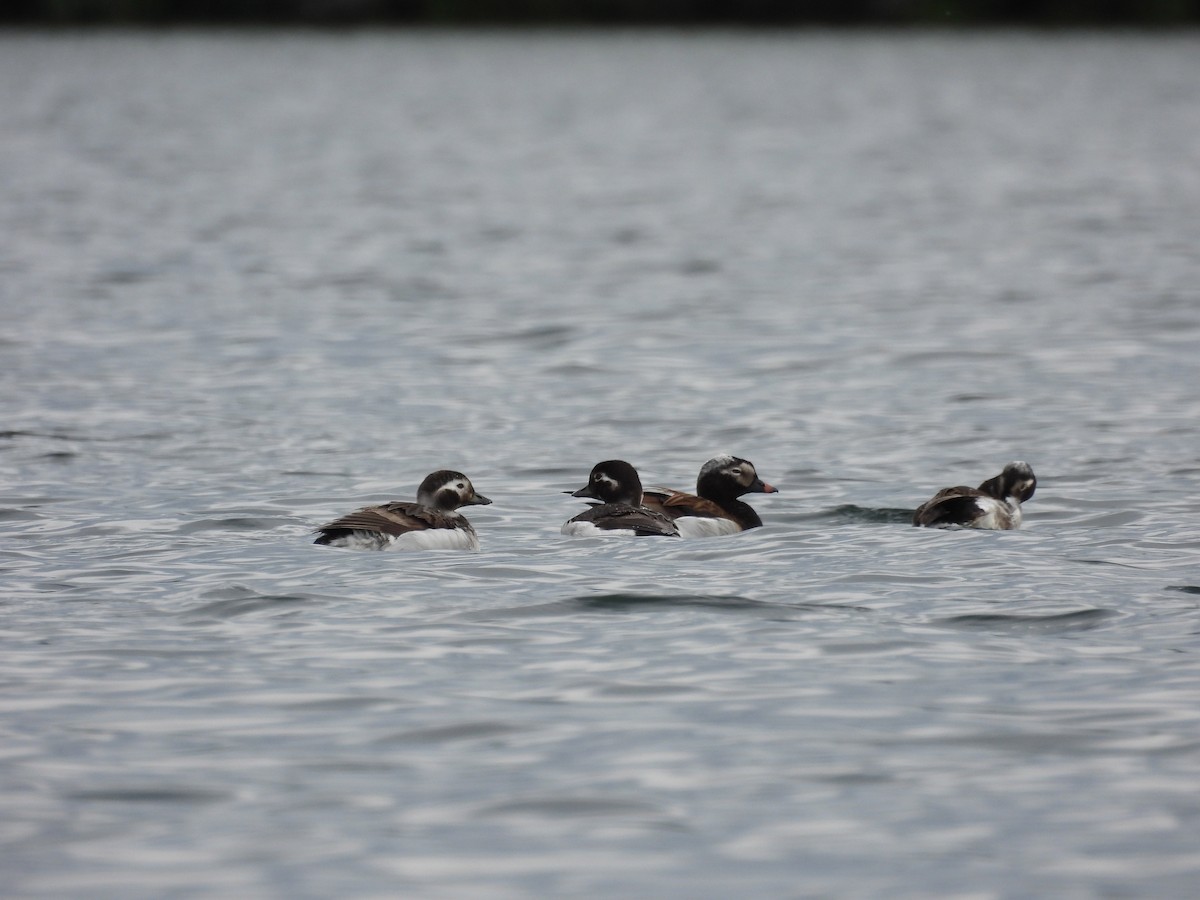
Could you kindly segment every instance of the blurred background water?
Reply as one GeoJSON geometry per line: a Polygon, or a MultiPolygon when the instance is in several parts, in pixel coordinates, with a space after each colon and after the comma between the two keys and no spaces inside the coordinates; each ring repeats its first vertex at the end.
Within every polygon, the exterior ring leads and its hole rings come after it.
{"type": "Polygon", "coordinates": [[[0,403],[0,622],[0,855],[6,894],[25,897],[394,896],[1190,896],[1200,872],[1200,614],[1200,90],[1200,40],[1194,35],[607,33],[8,33],[0,36],[0,403]],[[633,461],[647,481],[688,488],[703,460],[725,449],[750,458],[782,494],[754,497],[764,529],[710,541],[574,541],[558,534],[592,463],[615,455],[633,461]],[[312,547],[311,528],[360,504],[412,496],[422,476],[443,465],[463,469],[495,505],[471,510],[482,553],[357,553],[312,547]],[[908,527],[909,511],[943,485],[981,482],[1018,457],[1041,479],[1020,533],[937,532],[908,527]]]}

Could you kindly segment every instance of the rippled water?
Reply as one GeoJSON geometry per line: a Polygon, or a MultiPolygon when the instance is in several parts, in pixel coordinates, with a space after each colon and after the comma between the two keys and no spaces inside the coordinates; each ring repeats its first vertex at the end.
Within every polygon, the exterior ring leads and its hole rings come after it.
{"type": "Polygon", "coordinates": [[[0,37],[0,186],[2,642],[0,661],[0,869],[10,896],[488,896],[1187,896],[1200,872],[1200,398],[1200,41],[1195,37],[964,35],[166,34],[0,37]],[[782,494],[752,498],[767,527],[710,541],[571,541],[558,533],[593,462],[625,456],[650,480],[687,488],[706,457],[725,449],[750,457],[782,494]],[[424,473],[460,467],[495,504],[471,510],[482,553],[358,554],[311,546],[310,528],[362,503],[412,496],[424,473]],[[908,527],[909,511],[943,485],[984,480],[1011,458],[1028,459],[1041,479],[1020,533],[938,532],[908,527]]]}

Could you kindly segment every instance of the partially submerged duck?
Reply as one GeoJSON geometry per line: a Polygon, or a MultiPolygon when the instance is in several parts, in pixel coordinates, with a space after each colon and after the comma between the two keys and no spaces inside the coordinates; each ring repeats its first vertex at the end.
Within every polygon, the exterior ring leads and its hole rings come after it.
{"type": "Polygon", "coordinates": [[[1015,461],[1007,464],[1001,474],[985,481],[977,488],[962,486],[944,488],[915,511],[912,524],[916,526],[935,527],[957,526],[993,530],[1008,530],[1020,528],[1022,520],[1021,504],[1033,497],[1037,482],[1032,468],[1025,462],[1015,461]]]}

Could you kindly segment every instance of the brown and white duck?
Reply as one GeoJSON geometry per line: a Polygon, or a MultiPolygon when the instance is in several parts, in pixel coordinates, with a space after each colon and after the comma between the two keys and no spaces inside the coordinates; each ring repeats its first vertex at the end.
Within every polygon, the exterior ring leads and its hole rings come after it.
{"type": "Polygon", "coordinates": [[[1014,461],[1006,465],[1001,474],[985,481],[977,488],[959,486],[942,489],[915,511],[912,524],[916,526],[935,527],[949,527],[956,526],[995,530],[1010,530],[1019,528],[1022,521],[1021,504],[1033,497],[1037,482],[1032,468],[1026,462],[1014,461]]]}
{"type": "Polygon", "coordinates": [[[479,550],[480,544],[472,524],[457,510],[462,506],[491,504],[491,500],[477,493],[469,479],[459,471],[439,470],[427,476],[419,486],[416,502],[395,501],[380,505],[366,507],[350,513],[318,528],[319,535],[314,543],[356,549],[450,549],[479,550]]]}
{"type": "Polygon", "coordinates": [[[746,493],[777,493],[778,489],[762,480],[751,461],[730,455],[720,455],[707,461],[702,467],[698,476],[695,495],[667,488],[649,487],[644,490],[644,505],[673,519],[682,537],[707,537],[731,534],[762,526],[762,520],[754,509],[739,498],[746,493]]]}
{"type": "Polygon", "coordinates": [[[631,464],[622,460],[608,460],[594,465],[585,487],[573,492],[571,496],[594,499],[600,502],[566,522],[562,528],[562,534],[576,536],[614,535],[653,536],[679,536],[679,530],[668,516],[642,506],[643,489],[639,475],[631,464]]]}

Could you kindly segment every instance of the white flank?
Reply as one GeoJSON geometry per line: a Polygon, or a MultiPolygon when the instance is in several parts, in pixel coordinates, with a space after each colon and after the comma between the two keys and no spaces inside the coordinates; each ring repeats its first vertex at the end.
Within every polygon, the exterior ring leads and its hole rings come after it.
{"type": "Polygon", "coordinates": [[[434,528],[408,532],[397,537],[376,532],[356,531],[331,541],[329,546],[358,550],[431,550],[442,549],[465,550],[480,550],[477,535],[464,529],[434,528]]]}
{"type": "Polygon", "coordinates": [[[1020,504],[1013,500],[1001,501],[988,497],[976,497],[975,504],[982,514],[967,524],[971,527],[980,529],[1001,530],[1017,529],[1021,526],[1022,516],[1020,504]]]}
{"type": "Polygon", "coordinates": [[[687,538],[702,538],[728,535],[738,533],[743,530],[737,523],[729,519],[714,517],[707,517],[685,516],[674,520],[681,536],[687,538]]]}
{"type": "Polygon", "coordinates": [[[459,528],[431,528],[407,532],[392,540],[387,549],[408,550],[480,550],[479,539],[474,532],[459,528]]]}
{"type": "Polygon", "coordinates": [[[358,550],[381,550],[389,546],[390,542],[386,536],[378,533],[362,531],[357,531],[329,541],[328,546],[358,550]]]}
{"type": "Polygon", "coordinates": [[[592,521],[569,521],[563,525],[561,530],[562,534],[569,536],[582,537],[609,536],[636,536],[636,532],[630,529],[600,529],[592,521]]]}

